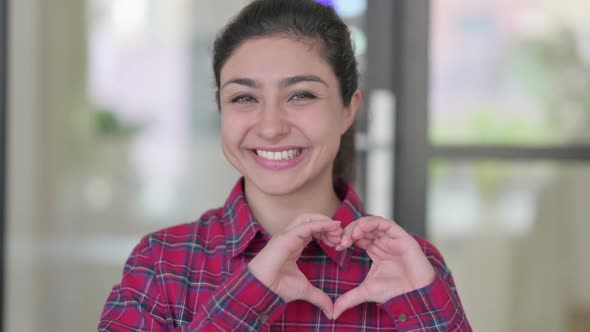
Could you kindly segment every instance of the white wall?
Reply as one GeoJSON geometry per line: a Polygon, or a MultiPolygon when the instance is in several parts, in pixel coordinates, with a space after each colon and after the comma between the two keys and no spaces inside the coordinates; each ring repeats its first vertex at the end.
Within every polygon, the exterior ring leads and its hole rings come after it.
{"type": "Polygon", "coordinates": [[[39,307],[36,300],[39,289],[38,235],[40,215],[40,204],[39,185],[43,164],[41,158],[41,114],[42,110],[40,96],[40,51],[41,39],[39,34],[40,0],[20,0],[10,2],[9,23],[9,50],[8,135],[8,145],[7,232],[6,282],[5,313],[4,331],[39,332],[39,307]]]}

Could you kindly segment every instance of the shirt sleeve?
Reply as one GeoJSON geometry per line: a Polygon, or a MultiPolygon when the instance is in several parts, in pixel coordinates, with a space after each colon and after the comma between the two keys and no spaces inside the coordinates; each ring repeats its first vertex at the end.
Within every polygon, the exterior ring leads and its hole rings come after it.
{"type": "Polygon", "coordinates": [[[410,331],[472,331],[463,309],[451,272],[447,267],[441,254],[431,243],[419,237],[415,237],[428,259],[435,269],[435,280],[426,287],[409,292],[396,297],[383,304],[383,308],[393,320],[399,332],[410,331]]]}
{"type": "Polygon", "coordinates": [[[187,324],[176,327],[160,288],[155,272],[153,258],[148,240],[144,238],[139,245],[135,248],[126,262],[121,283],[115,286],[108,297],[99,321],[98,332],[136,331],[257,331],[267,329],[269,325],[281,315],[286,306],[282,299],[259,282],[245,267],[235,273],[221,284],[210,297],[208,302],[196,310],[193,320],[187,324]]]}

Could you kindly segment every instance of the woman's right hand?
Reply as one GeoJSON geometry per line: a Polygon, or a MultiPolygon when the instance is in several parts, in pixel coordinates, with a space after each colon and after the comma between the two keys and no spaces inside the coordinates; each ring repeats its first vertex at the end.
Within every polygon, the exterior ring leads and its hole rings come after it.
{"type": "Polygon", "coordinates": [[[326,216],[317,214],[303,214],[295,219],[287,228],[280,233],[273,236],[264,248],[252,259],[248,265],[250,272],[267,287],[277,294],[287,303],[297,300],[302,300],[312,303],[321,309],[327,317],[331,318],[333,314],[333,302],[323,291],[313,286],[299,268],[296,263],[304,249],[313,238],[319,239],[331,247],[339,244],[343,232],[339,221],[335,221],[326,216]]]}

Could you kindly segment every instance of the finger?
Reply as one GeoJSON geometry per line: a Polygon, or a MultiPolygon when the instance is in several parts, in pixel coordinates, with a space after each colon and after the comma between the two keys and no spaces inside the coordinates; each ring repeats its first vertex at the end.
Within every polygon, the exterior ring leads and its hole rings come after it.
{"type": "Polygon", "coordinates": [[[363,238],[355,241],[355,244],[359,247],[366,250],[369,255],[373,261],[393,258],[396,257],[401,257],[411,248],[404,239],[393,239],[388,236],[381,237],[377,237],[373,239],[369,239],[363,238]]]}
{"type": "Polygon", "coordinates": [[[362,227],[357,227],[354,231],[352,235],[352,239],[355,240],[364,239],[371,240],[375,239],[377,235],[375,234],[371,231],[366,231],[361,228],[362,227]]]}
{"type": "MultiPolygon", "coordinates": [[[[307,225],[313,224],[310,230],[311,232],[311,236],[317,241],[321,241],[326,242],[332,245],[332,246],[336,245],[336,238],[339,237],[342,232],[341,225],[340,221],[336,221],[328,218],[322,215],[316,214],[314,215],[306,214],[302,216],[304,217],[299,217],[290,227],[289,231],[292,231],[296,229],[300,229],[302,227],[309,227],[307,225]],[[330,225],[333,221],[334,225],[326,228],[317,225],[318,222],[322,222],[324,223],[327,221],[330,225]],[[328,235],[334,238],[334,240],[329,240],[328,235]],[[307,220],[303,220],[300,218],[308,218],[307,220]]],[[[300,237],[304,238],[304,243],[307,245],[311,239],[307,239],[308,235],[299,233],[300,237]]],[[[302,232],[300,230],[295,232],[302,232]]]]}
{"type": "Polygon", "coordinates": [[[387,236],[375,240],[373,244],[376,247],[387,253],[391,256],[391,255],[398,256],[402,256],[409,248],[408,242],[401,239],[393,239],[387,236]]]}
{"type": "Polygon", "coordinates": [[[388,236],[393,238],[397,238],[409,236],[409,234],[400,226],[394,221],[380,218],[374,220],[374,222],[377,226],[376,230],[383,232],[388,236]]]}
{"type": "Polygon", "coordinates": [[[365,250],[372,245],[373,241],[373,240],[361,238],[361,239],[355,241],[355,245],[365,250]]]}
{"type": "MultiPolygon", "coordinates": [[[[336,228],[322,232],[318,233],[313,233],[313,237],[316,241],[320,241],[324,242],[327,246],[333,247],[340,243],[341,238],[343,231],[341,227],[336,227],[336,228]]],[[[309,221],[313,223],[314,220],[309,221]]],[[[338,221],[340,226],[341,224],[338,220],[337,223],[338,221]]]]}
{"type": "Polygon", "coordinates": [[[358,220],[358,225],[352,235],[353,240],[357,240],[364,237],[372,239],[378,236],[378,234],[382,232],[379,228],[381,222],[386,220],[379,217],[365,217],[358,220]]]}
{"type": "Polygon", "coordinates": [[[341,235],[337,235],[342,233],[340,229],[340,232],[333,234],[326,233],[322,233],[321,237],[321,241],[325,243],[327,245],[331,247],[335,247],[336,245],[340,244],[341,239],[341,235]]]}
{"type": "Polygon", "coordinates": [[[389,235],[386,232],[378,230],[377,230],[372,233],[376,235],[374,236],[378,238],[386,237],[389,235]]]}
{"type": "MultiPolygon", "coordinates": [[[[340,239],[343,232],[342,228],[340,227],[330,231],[319,233],[314,233],[313,237],[317,240],[321,240],[331,238],[335,238],[340,239]]],[[[313,222],[313,221],[314,220],[310,221],[313,222]]],[[[332,219],[327,219],[330,220],[332,219]]]]}
{"type": "Polygon", "coordinates": [[[305,213],[298,216],[286,227],[285,231],[289,231],[303,224],[321,220],[332,220],[331,218],[325,215],[316,213],[305,213]]]}
{"type": "Polygon", "coordinates": [[[364,231],[360,228],[360,224],[352,230],[351,237],[353,241],[357,240],[363,237],[364,233],[364,231]]]}
{"type": "Polygon", "coordinates": [[[377,216],[366,216],[361,218],[357,220],[359,225],[360,226],[368,224],[373,224],[378,221],[381,220],[385,220],[384,218],[377,216]]]}
{"type": "Polygon", "coordinates": [[[375,245],[370,245],[366,250],[370,258],[374,261],[384,260],[385,259],[392,256],[391,254],[388,254],[377,246],[375,245]]]}
{"type": "Polygon", "coordinates": [[[312,222],[302,223],[296,227],[272,237],[267,247],[272,247],[273,249],[270,255],[274,256],[277,261],[282,263],[293,254],[303,249],[312,239],[312,235],[315,233],[320,234],[322,230],[333,230],[340,227],[338,221],[328,220],[317,220],[312,222]]]}
{"type": "Polygon", "coordinates": [[[334,311],[334,306],[332,300],[323,291],[318,288],[313,286],[310,284],[309,288],[306,295],[301,299],[310,303],[311,303],[321,309],[328,319],[332,319],[334,311]]]}
{"type": "MultiPolygon", "coordinates": [[[[358,220],[358,225],[352,230],[352,238],[355,242],[356,245],[366,250],[370,247],[376,245],[385,252],[391,252],[390,248],[393,244],[394,247],[399,247],[398,242],[392,242],[392,240],[396,240],[400,235],[401,227],[389,220],[384,219],[380,217],[365,217],[358,220]],[[384,240],[391,241],[389,242],[384,242],[384,240]]],[[[395,252],[399,252],[399,250],[394,250],[395,252]]]]}
{"type": "Polygon", "coordinates": [[[329,239],[336,239],[340,240],[341,236],[342,238],[343,231],[339,226],[338,228],[332,231],[330,231],[322,233],[322,236],[329,239]]]}
{"type": "Polygon", "coordinates": [[[367,233],[371,233],[377,238],[385,237],[396,240],[401,239],[403,240],[412,238],[405,230],[393,221],[381,218],[373,218],[371,219],[363,220],[363,222],[359,223],[359,229],[367,233]]]}
{"type": "Polygon", "coordinates": [[[325,235],[326,239],[331,240],[329,241],[333,241],[340,242],[341,241],[342,235],[340,231],[339,233],[331,234],[327,234],[325,235]]]}
{"type": "Polygon", "coordinates": [[[330,247],[334,247],[339,244],[339,239],[330,238],[326,236],[322,235],[321,240],[324,244],[330,247]]]}
{"type": "Polygon", "coordinates": [[[326,238],[330,239],[331,240],[336,240],[340,241],[342,237],[343,233],[343,229],[339,228],[337,230],[325,233],[326,238]]]}
{"type": "Polygon", "coordinates": [[[393,238],[412,238],[412,236],[408,233],[400,226],[396,223],[392,221],[390,227],[386,230],[385,231],[388,235],[389,236],[393,238]]]}
{"type": "Polygon", "coordinates": [[[340,244],[336,246],[336,250],[343,250],[351,246],[354,242],[352,238],[352,234],[357,225],[356,221],[344,228],[343,235],[342,233],[340,244]]]}
{"type": "Polygon", "coordinates": [[[334,304],[334,312],[333,319],[336,319],[345,311],[367,301],[366,296],[362,295],[364,293],[360,287],[356,287],[337,298],[336,302],[334,304]]]}
{"type": "Polygon", "coordinates": [[[369,219],[363,219],[359,224],[357,232],[370,233],[377,230],[378,232],[380,224],[382,224],[380,219],[376,218],[371,218],[369,219]]]}
{"type": "Polygon", "coordinates": [[[340,226],[340,222],[336,221],[329,219],[331,220],[317,220],[305,223],[299,225],[289,232],[293,234],[302,239],[306,246],[311,240],[313,234],[321,235],[322,232],[328,232],[337,230],[340,226]]]}

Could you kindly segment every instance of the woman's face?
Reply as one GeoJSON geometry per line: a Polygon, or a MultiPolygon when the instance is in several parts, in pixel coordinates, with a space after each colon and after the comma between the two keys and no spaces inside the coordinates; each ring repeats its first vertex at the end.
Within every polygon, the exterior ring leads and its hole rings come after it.
{"type": "Polygon", "coordinates": [[[352,123],[360,102],[360,92],[355,92],[349,107],[344,107],[337,79],[331,68],[320,53],[319,48],[311,44],[287,38],[272,37],[249,40],[242,44],[230,57],[220,71],[220,103],[222,122],[222,147],[227,160],[245,177],[247,185],[253,184],[258,191],[273,195],[283,195],[296,192],[312,183],[331,183],[333,162],[339,147],[341,136],[352,123]]]}

